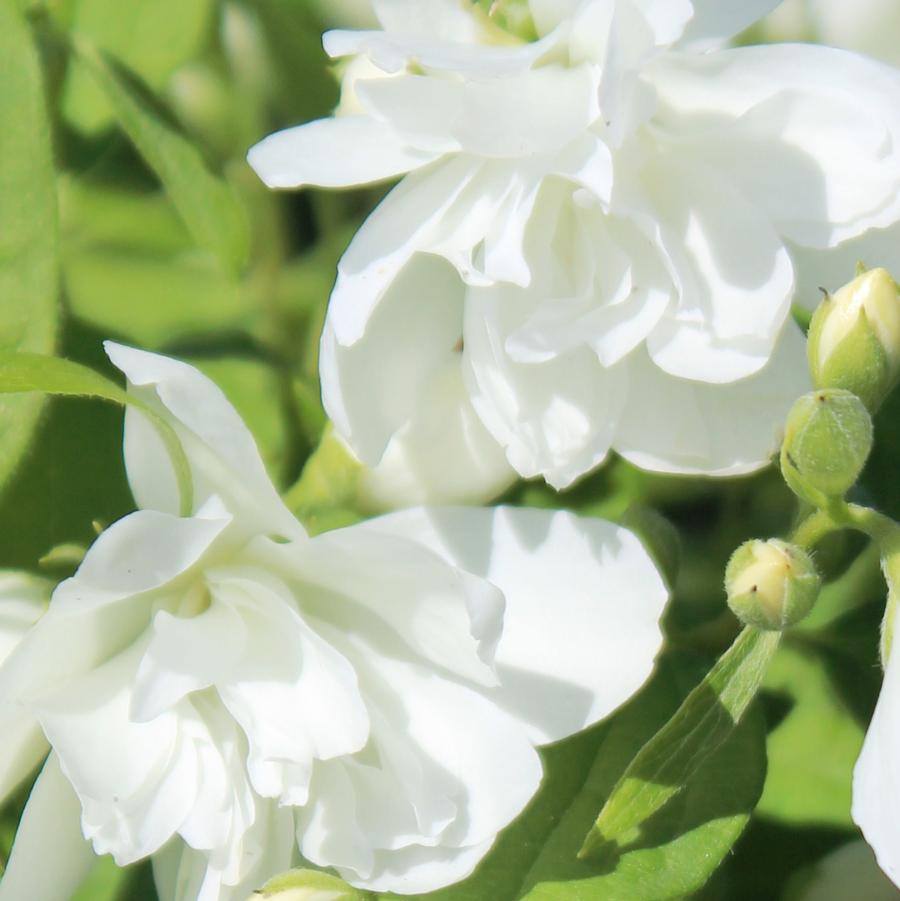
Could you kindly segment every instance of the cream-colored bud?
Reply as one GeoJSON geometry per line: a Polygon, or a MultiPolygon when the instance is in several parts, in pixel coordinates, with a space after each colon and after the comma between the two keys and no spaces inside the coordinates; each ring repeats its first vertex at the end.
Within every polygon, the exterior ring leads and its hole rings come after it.
{"type": "Polygon", "coordinates": [[[864,272],[833,295],[825,298],[813,318],[809,335],[809,361],[814,383],[819,388],[838,388],[850,391],[862,399],[872,413],[900,378],[900,290],[886,269],[878,268],[864,272]]]}
{"type": "Polygon", "coordinates": [[[372,897],[370,893],[357,890],[337,877],[320,871],[308,869],[297,869],[273,878],[261,889],[249,897],[246,901],[364,901],[372,897]]]}
{"type": "Polygon", "coordinates": [[[743,623],[767,630],[781,630],[801,620],[810,612],[818,595],[821,580],[810,556],[799,547],[777,539],[755,540],[747,542],[734,553],[726,570],[725,584],[729,607],[743,623]]]}

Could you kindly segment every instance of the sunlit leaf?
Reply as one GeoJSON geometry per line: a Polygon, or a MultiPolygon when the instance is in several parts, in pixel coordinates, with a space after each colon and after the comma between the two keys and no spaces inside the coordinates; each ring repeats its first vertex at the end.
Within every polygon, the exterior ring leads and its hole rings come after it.
{"type": "MultiPolygon", "coordinates": [[[[56,198],[49,131],[39,64],[28,30],[11,0],[0,0],[0,120],[4,125],[0,143],[0,351],[53,352],[57,325],[57,243],[56,198]]],[[[0,489],[8,480],[29,445],[40,414],[43,399],[39,397],[0,397],[0,489]]]]}
{"type": "Polygon", "coordinates": [[[214,254],[227,269],[235,273],[245,263],[249,250],[249,230],[246,214],[237,196],[228,184],[209,170],[200,152],[173,124],[143,87],[123,69],[88,42],[78,41],[76,45],[78,57],[89,70],[109,100],[119,123],[149,166],[153,169],[197,243],[214,254]]]}

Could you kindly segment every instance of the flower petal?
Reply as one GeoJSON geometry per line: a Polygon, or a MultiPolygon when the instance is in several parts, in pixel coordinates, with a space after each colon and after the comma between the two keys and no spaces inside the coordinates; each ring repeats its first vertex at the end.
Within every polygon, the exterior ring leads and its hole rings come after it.
{"type": "MultiPolygon", "coordinates": [[[[261,531],[277,532],[291,539],[305,534],[299,523],[284,506],[266,471],[253,437],[236,411],[219,388],[194,367],[170,358],[107,342],[105,346],[110,360],[128,376],[130,388],[172,424],[183,444],[194,476],[195,508],[200,508],[213,496],[222,496],[232,513],[232,506],[243,512],[248,528],[257,522],[261,531]]],[[[140,411],[130,408],[126,414],[125,437],[126,466],[132,490],[140,507],[178,513],[177,491],[171,463],[153,426],[140,411]]]]}
{"type": "Polygon", "coordinates": [[[868,229],[893,224],[900,216],[900,109],[896,101],[900,88],[900,72],[850,52],[808,45],[769,45],[740,48],[708,54],[673,54],[661,59],[651,73],[662,105],[657,121],[699,162],[722,173],[770,217],[781,234],[798,244],[829,248],[868,229]]]}
{"type": "Polygon", "coordinates": [[[52,589],[52,583],[27,573],[12,571],[0,571],[0,666],[19,643],[30,627],[34,625],[46,610],[52,589]]]}
{"type": "Polygon", "coordinates": [[[728,476],[748,473],[766,466],[779,447],[784,419],[796,398],[811,388],[807,367],[803,334],[789,322],[771,360],[758,374],[733,383],[721,385],[678,379],[662,371],[641,351],[624,360],[629,394],[614,441],[616,451],[640,468],[663,473],[728,476]]]}
{"type": "Polygon", "coordinates": [[[503,602],[498,591],[482,580],[458,570],[427,549],[403,539],[372,533],[357,526],[321,534],[283,561],[307,587],[301,593],[304,612],[339,629],[362,631],[384,654],[401,659],[426,662],[480,685],[496,685],[492,658],[502,626],[503,602]]]}
{"type": "Polygon", "coordinates": [[[767,362],[789,310],[793,286],[792,262],[782,241],[763,214],[723,180],[673,157],[647,186],[654,196],[660,240],[671,262],[671,274],[678,287],[678,301],[669,308],[647,339],[647,348],[655,364],[673,376],[710,383],[731,382],[759,371],[767,362]]]}
{"type": "Polygon", "coordinates": [[[879,866],[900,889],[900,833],[897,829],[896,813],[900,805],[900,781],[897,760],[900,752],[900,654],[896,646],[889,658],[880,695],[867,732],[862,750],[854,770],[853,785],[852,816],[875,853],[879,866]]]}
{"type": "Polygon", "coordinates": [[[75,575],[61,583],[54,593],[51,608],[53,616],[80,614],[125,598],[162,588],[196,565],[232,521],[223,511],[210,509],[211,517],[182,518],[153,510],[142,510],[127,516],[102,533],[89,550],[75,575]]]}
{"type": "Polygon", "coordinates": [[[80,827],[81,806],[78,799],[60,768],[56,755],[51,753],[31,793],[19,825],[8,864],[0,882],[0,901],[64,901],[71,898],[96,861],[96,857],[89,842],[85,840],[80,827]]]}
{"type": "MultiPolygon", "coordinates": [[[[247,161],[267,186],[274,188],[295,188],[307,185],[326,187],[341,187],[366,184],[392,178],[414,170],[435,160],[441,153],[416,146],[390,125],[368,116],[356,115],[322,120],[280,131],[270,135],[249,150],[247,161]]],[[[360,91],[367,82],[362,80],[357,87],[360,91]]]]}
{"type": "Polygon", "coordinates": [[[598,519],[577,517],[569,513],[512,508],[481,509],[435,508],[397,512],[365,523],[365,529],[403,536],[425,545],[455,565],[500,587],[506,600],[505,626],[495,655],[501,686],[490,695],[527,724],[534,740],[543,743],[559,740],[602,719],[638,690],[649,675],[662,640],[659,622],[668,593],[649,555],[634,535],[622,528],[598,519]]]}

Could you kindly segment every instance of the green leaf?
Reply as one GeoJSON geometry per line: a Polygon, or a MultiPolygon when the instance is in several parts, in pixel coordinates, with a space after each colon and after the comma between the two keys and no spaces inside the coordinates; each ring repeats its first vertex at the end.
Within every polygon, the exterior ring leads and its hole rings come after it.
{"type": "MultiPolygon", "coordinates": [[[[70,27],[133,71],[154,90],[160,90],[174,71],[199,53],[212,34],[215,0],[125,0],[76,0],[70,27]]],[[[94,132],[109,125],[113,116],[109,100],[84,67],[75,65],[68,75],[63,94],[63,112],[68,120],[84,131],[94,132]]]]}
{"type": "Polygon", "coordinates": [[[35,392],[63,396],[98,398],[124,405],[131,405],[140,410],[156,427],[171,459],[178,483],[182,506],[182,515],[190,515],[193,504],[193,492],[191,470],[180,441],[172,426],[147,405],[92,369],[67,360],[37,354],[0,352],[0,394],[35,392]]]}
{"type": "Polygon", "coordinates": [[[768,738],[769,772],[758,812],[784,822],[826,824],[837,827],[853,827],[850,815],[852,771],[862,746],[864,731],[833,689],[824,658],[807,650],[784,645],[775,657],[765,682],[765,688],[791,700],[794,706],[768,738]]]}
{"type": "Polygon", "coordinates": [[[651,682],[607,723],[543,750],[545,776],[541,789],[525,813],[501,835],[494,849],[471,878],[457,885],[407,901],[519,901],[658,901],[688,896],[704,884],[739,837],[760,794],[765,776],[765,730],[762,718],[752,713],[710,756],[702,772],[695,773],[677,799],[648,823],[642,841],[624,851],[615,861],[600,863],[580,861],[575,856],[598,808],[638,750],[673,713],[691,685],[703,674],[695,659],[680,654],[663,657],[651,682]]]}
{"type": "Polygon", "coordinates": [[[196,147],[170,122],[155,100],[134,77],[87,41],[79,40],[74,43],[77,55],[109,99],[119,123],[149,166],[153,169],[197,243],[214,253],[227,270],[236,273],[246,262],[249,251],[249,227],[246,213],[240,201],[229,185],[210,171],[196,147]]]}
{"type": "Polygon", "coordinates": [[[581,851],[585,857],[609,853],[640,838],[642,826],[683,790],[689,779],[732,732],[755,697],[780,639],[780,633],[759,631],[748,626],[701,683],[688,697],[675,715],[637,755],[605,804],[581,851]]]}
{"type": "MultiPolygon", "coordinates": [[[[26,351],[52,353],[55,343],[58,316],[56,200],[50,138],[39,62],[27,28],[11,0],[0,0],[0,121],[4,122],[0,143],[0,351],[26,351]]],[[[7,482],[28,447],[40,415],[43,399],[31,397],[0,398],[0,489],[7,482]]]]}

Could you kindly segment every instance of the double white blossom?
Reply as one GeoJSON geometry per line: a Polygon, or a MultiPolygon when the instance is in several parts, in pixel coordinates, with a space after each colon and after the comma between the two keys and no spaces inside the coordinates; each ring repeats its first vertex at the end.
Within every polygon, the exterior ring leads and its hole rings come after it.
{"type": "MultiPolygon", "coordinates": [[[[377,0],[381,31],[329,32],[324,43],[332,57],[351,57],[338,116],[275,134],[252,149],[248,160],[271,187],[346,186],[405,175],[358,233],[340,264],[322,344],[321,369],[327,410],[358,456],[371,467],[393,454],[424,455],[415,437],[421,418],[442,409],[448,446],[469,448],[470,456],[442,456],[446,468],[464,468],[500,446],[514,471],[564,487],[600,463],[612,448],[639,466],[659,471],[727,475],[751,471],[767,462],[786,409],[806,384],[801,337],[788,316],[794,285],[793,247],[827,248],[900,218],[900,76],[885,66],[843,51],[799,44],[715,49],[777,4],[771,0],[530,0],[538,40],[527,42],[500,30],[479,8],[456,0],[377,0]]],[[[497,466],[496,483],[503,485],[511,470],[497,466]]],[[[421,496],[443,489],[422,481],[421,496]]]]}
{"type": "Polygon", "coordinates": [[[122,866],[151,855],[162,901],[242,901],[270,877],[304,859],[336,870],[355,886],[409,893],[432,890],[465,877],[534,794],[542,777],[535,746],[562,738],[604,717],[633,693],[650,673],[661,639],[658,623],[667,592],[643,546],[628,530],[566,513],[525,510],[416,509],[310,539],[274,491],[247,428],[221,393],[198,371],[178,361],[110,344],[107,352],[138,395],[176,429],[191,465],[195,495],[192,516],[181,517],[174,468],[153,426],[135,409],[127,413],[125,447],[128,476],[139,508],[98,537],[76,574],[56,588],[48,611],[0,668],[0,766],[6,792],[51,748],[27,805],[0,889],[0,901],[67,901],[97,854],[111,853],[122,866]]]}

